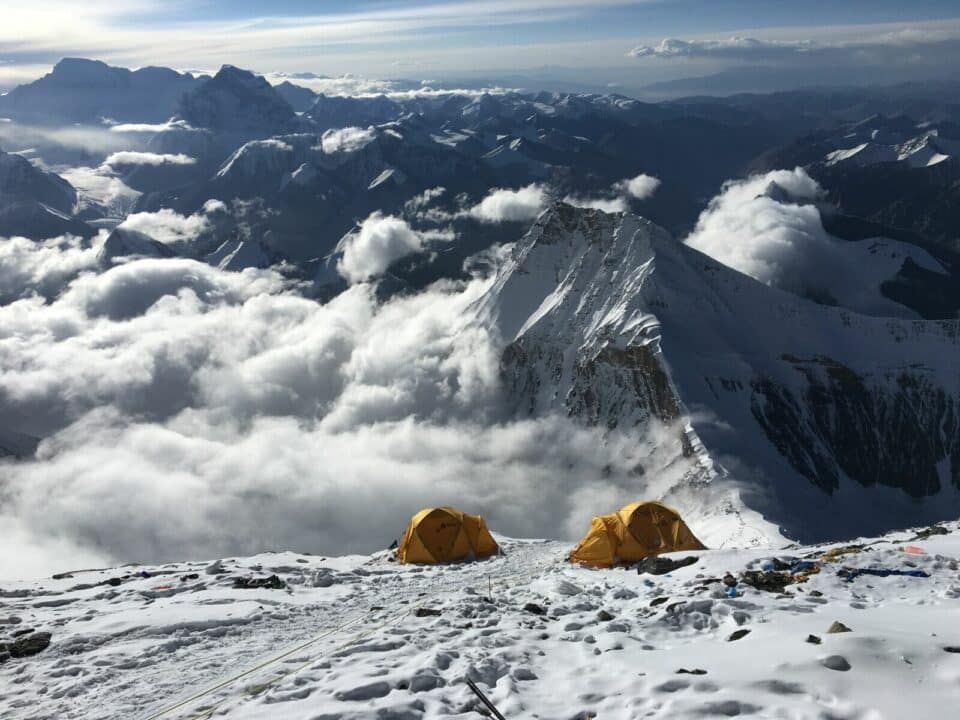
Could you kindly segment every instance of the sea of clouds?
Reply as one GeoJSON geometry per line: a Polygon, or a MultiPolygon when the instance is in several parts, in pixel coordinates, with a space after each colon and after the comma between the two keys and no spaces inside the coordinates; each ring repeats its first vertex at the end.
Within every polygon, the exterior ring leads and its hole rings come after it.
{"type": "Polygon", "coordinates": [[[358,282],[325,305],[299,295],[296,284],[271,270],[224,271],[190,259],[138,259],[101,270],[96,257],[102,235],[90,245],[66,237],[42,242],[0,238],[0,415],[6,430],[43,438],[34,459],[0,461],[0,533],[5,538],[0,577],[33,577],[77,566],[223,556],[286,548],[321,553],[369,552],[388,546],[419,507],[449,503],[486,514],[493,529],[511,535],[573,538],[583,531],[591,515],[634,497],[646,481],[635,471],[641,462],[651,476],[667,484],[678,449],[677,433],[655,427],[646,439],[599,433],[562,417],[518,418],[507,416],[499,376],[500,338],[472,319],[471,306],[488,289],[490,278],[440,283],[419,294],[380,303],[371,283],[358,282]]]}

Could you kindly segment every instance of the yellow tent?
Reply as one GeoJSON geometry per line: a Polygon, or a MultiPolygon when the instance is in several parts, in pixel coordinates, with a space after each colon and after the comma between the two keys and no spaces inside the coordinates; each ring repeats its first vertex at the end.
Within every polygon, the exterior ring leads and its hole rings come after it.
{"type": "Polygon", "coordinates": [[[589,531],[570,554],[570,561],[601,567],[610,567],[620,562],[637,562],[650,555],[676,551],[705,549],[704,545],[695,537],[677,512],[659,503],[642,501],[626,505],[617,512],[593,517],[589,531]]]}
{"type": "Polygon", "coordinates": [[[487,557],[498,552],[499,548],[481,516],[469,515],[451,507],[425,508],[412,517],[395,555],[402,563],[435,563],[487,557]]]}

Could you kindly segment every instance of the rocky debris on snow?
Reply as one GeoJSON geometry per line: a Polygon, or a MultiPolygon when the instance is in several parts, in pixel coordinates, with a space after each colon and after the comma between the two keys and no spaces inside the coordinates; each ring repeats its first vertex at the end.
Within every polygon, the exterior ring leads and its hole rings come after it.
{"type": "Polygon", "coordinates": [[[436,617],[442,614],[440,610],[438,609],[422,607],[418,607],[414,612],[415,617],[421,618],[426,617],[436,617]]]}
{"type": "Polygon", "coordinates": [[[205,574],[210,575],[215,575],[224,574],[228,572],[223,566],[223,561],[219,559],[207,566],[204,570],[205,574]]]}
{"type": "Polygon", "coordinates": [[[15,639],[12,643],[6,644],[0,644],[0,654],[7,654],[13,658],[23,658],[39,654],[50,645],[52,636],[50,632],[38,632],[30,630],[15,632],[15,639]]]}
{"type": "Polygon", "coordinates": [[[943,525],[935,524],[918,532],[918,534],[911,538],[910,541],[925,540],[933,536],[949,534],[949,531],[943,525]]]}
{"type": "Polygon", "coordinates": [[[645,573],[655,575],[660,575],[668,573],[680,568],[688,566],[696,563],[698,559],[695,555],[677,559],[661,556],[648,556],[641,561],[637,568],[637,572],[641,574],[645,573]]]}
{"type": "Polygon", "coordinates": [[[830,562],[840,557],[852,554],[858,554],[864,551],[865,546],[861,545],[850,545],[832,549],[821,554],[820,559],[824,562],[830,562]]]}
{"type": "Polygon", "coordinates": [[[845,672],[851,670],[851,665],[845,657],[838,655],[831,655],[821,660],[821,664],[825,667],[832,670],[845,672]]]}
{"type": "Polygon", "coordinates": [[[557,579],[553,589],[556,594],[567,596],[573,596],[582,593],[582,589],[572,582],[562,579],[557,579]]]}
{"type": "Polygon", "coordinates": [[[834,621],[828,629],[827,632],[829,634],[852,632],[851,628],[842,623],[838,621],[834,621]]]}
{"type": "Polygon", "coordinates": [[[234,578],[233,589],[287,589],[287,584],[275,574],[265,578],[250,578],[240,577],[234,578]]]}
{"type": "Polygon", "coordinates": [[[845,716],[867,717],[875,707],[889,707],[891,717],[907,717],[915,704],[924,712],[950,701],[956,690],[947,653],[960,653],[956,639],[945,632],[960,584],[948,561],[960,555],[960,534],[931,538],[923,556],[904,555],[898,548],[908,532],[845,563],[902,568],[908,561],[932,575],[928,582],[900,578],[851,586],[833,572],[822,572],[788,600],[747,585],[740,572],[790,573],[794,559],[757,549],[700,553],[702,569],[651,577],[620,568],[602,571],[560,565],[561,544],[509,541],[510,555],[482,568],[472,564],[426,567],[391,565],[386,556],[300,561],[294,553],[224,560],[229,576],[205,576],[203,563],[173,563],[147,571],[167,577],[168,589],[136,574],[114,589],[96,584],[125,571],[98,570],[46,585],[23,584],[6,587],[0,637],[7,644],[18,629],[54,630],[58,641],[35,658],[0,664],[0,707],[65,719],[93,714],[106,696],[112,704],[104,720],[149,716],[164,704],[150,696],[202,691],[224,677],[257,667],[281,647],[294,647],[323,634],[325,641],[217,693],[210,701],[218,717],[418,717],[426,713],[453,714],[464,705],[464,675],[474,678],[508,718],[535,706],[544,717],[594,716],[620,720],[644,717],[684,720],[739,715],[809,717],[829,714],[842,704],[845,716]],[[231,591],[236,576],[266,580],[272,572],[288,586],[284,593],[231,591]],[[801,630],[824,632],[838,618],[856,619],[854,634],[840,638],[804,635],[801,630]],[[761,635],[737,647],[718,644],[743,639],[753,627],[762,627],[761,635]],[[731,598],[721,578],[728,567],[738,595],[731,598]],[[497,603],[486,598],[491,571],[497,587],[497,603]],[[830,683],[829,694],[816,685],[816,675],[830,683]],[[524,573],[527,582],[500,582],[524,573]],[[857,610],[856,618],[843,613],[849,605],[857,610]],[[826,657],[840,652],[846,664],[826,657]],[[196,573],[200,581],[178,581],[196,573]]]}
{"type": "Polygon", "coordinates": [[[794,582],[794,578],[789,572],[773,571],[745,571],[741,577],[740,582],[761,591],[776,593],[783,593],[786,586],[794,582]]]}
{"type": "Polygon", "coordinates": [[[738,583],[737,579],[729,573],[726,573],[722,579],[723,584],[728,587],[735,587],[738,583]]]}

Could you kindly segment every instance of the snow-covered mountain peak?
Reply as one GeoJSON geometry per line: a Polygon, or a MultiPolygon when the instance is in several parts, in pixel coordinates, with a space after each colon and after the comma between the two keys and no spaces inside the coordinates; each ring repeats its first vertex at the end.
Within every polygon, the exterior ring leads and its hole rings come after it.
{"type": "MultiPolygon", "coordinates": [[[[515,413],[534,414],[559,411],[592,424],[646,437],[658,423],[682,432],[683,456],[697,459],[699,467],[732,479],[737,490],[729,501],[735,513],[758,511],[792,537],[836,536],[844,522],[865,529],[883,526],[904,509],[901,492],[918,499],[938,494],[936,503],[917,503],[911,511],[923,518],[951,513],[960,502],[960,453],[954,442],[960,382],[949,362],[960,339],[957,323],[905,321],[864,316],[842,308],[824,306],[763,284],[680,243],[645,218],[556,205],[548,209],[515,247],[475,311],[499,332],[505,345],[500,364],[505,387],[515,413]],[[871,503],[871,515],[855,510],[863,502],[871,503]],[[898,490],[896,494],[877,492],[878,485],[898,490]],[[826,510],[826,495],[835,496],[826,510]]],[[[686,480],[654,490],[695,516],[710,517],[712,512],[684,490],[686,480]]],[[[752,532],[769,537],[770,527],[751,520],[752,532]]],[[[705,477],[693,467],[686,477],[705,477]]]]}
{"type": "Polygon", "coordinates": [[[217,74],[183,97],[180,105],[179,116],[194,126],[234,132],[271,133],[287,130],[293,127],[296,121],[296,114],[293,109],[264,78],[253,73],[225,64],[217,74]]]}
{"type": "Polygon", "coordinates": [[[580,333],[578,345],[594,344],[601,339],[623,345],[636,340],[650,316],[639,308],[634,301],[640,286],[651,269],[657,252],[673,243],[668,233],[645,218],[621,213],[609,214],[596,209],[578,208],[558,201],[541,214],[527,234],[518,243],[487,296],[481,302],[482,311],[495,320],[505,340],[511,341],[531,330],[569,339],[572,333],[580,333]]]}

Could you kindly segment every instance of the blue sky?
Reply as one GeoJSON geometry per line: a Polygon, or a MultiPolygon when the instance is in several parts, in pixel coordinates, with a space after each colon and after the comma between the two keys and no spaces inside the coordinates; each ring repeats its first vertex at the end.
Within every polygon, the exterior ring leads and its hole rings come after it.
{"type": "Polygon", "coordinates": [[[251,0],[101,0],[79,4],[70,0],[5,0],[0,33],[0,87],[40,74],[65,54],[95,57],[120,65],[164,64],[180,68],[211,70],[226,62],[264,71],[308,71],[336,75],[350,73],[372,77],[444,78],[543,74],[546,68],[577,81],[645,83],[758,64],[786,67],[858,63],[873,72],[883,68],[920,75],[958,57],[955,52],[960,33],[960,9],[954,0],[790,0],[274,0],[268,3],[251,0]],[[731,36],[758,42],[729,44],[731,36]]]}

